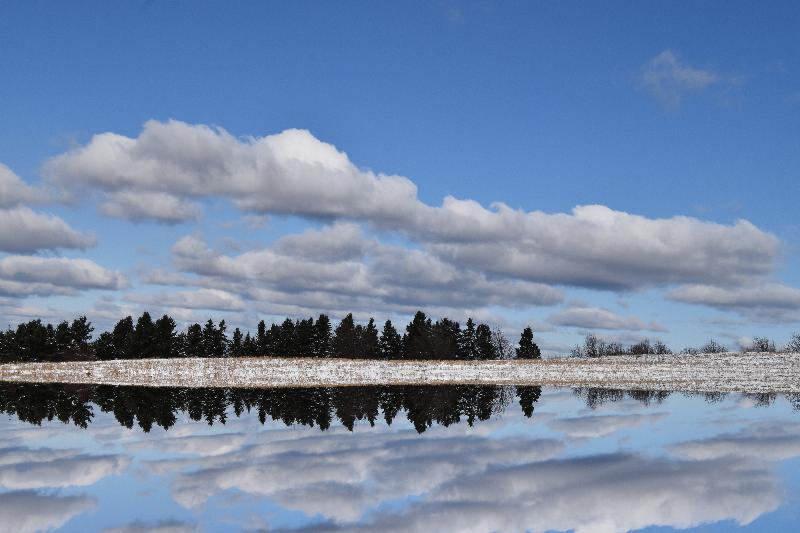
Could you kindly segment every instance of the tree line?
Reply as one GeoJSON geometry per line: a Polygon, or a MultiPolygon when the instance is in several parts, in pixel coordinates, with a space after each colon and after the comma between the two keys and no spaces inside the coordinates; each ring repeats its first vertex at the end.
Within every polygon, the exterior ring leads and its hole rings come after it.
{"type": "Polygon", "coordinates": [[[542,357],[530,327],[524,329],[514,349],[502,331],[468,319],[463,328],[459,322],[444,318],[434,321],[419,310],[401,334],[388,319],[380,330],[372,318],[365,324],[356,323],[352,314],[347,314],[334,328],[328,315],[294,320],[287,318],[279,324],[273,323],[268,328],[264,320],[260,321],[254,334],[235,328],[229,336],[226,322],[209,320],[203,325],[196,323],[189,325],[186,331],[178,332],[175,320],[166,314],[155,320],[145,311],[138,319],[128,316],[118,321],[111,331],[103,332],[92,342],[93,327],[84,315],[70,323],[65,321],[55,326],[36,319],[0,333],[0,361],[56,361],[76,359],[96,359],[100,360],[156,358],[265,356],[276,357],[336,357],[395,360],[404,359],[441,359],[484,360],[514,358],[537,359],[542,357]]]}
{"type": "MultiPolygon", "coordinates": [[[[647,339],[628,345],[619,342],[607,341],[593,334],[587,334],[583,343],[572,348],[570,353],[571,357],[595,357],[629,355],[670,355],[674,352],[660,340],[652,341],[647,339]]],[[[800,333],[793,333],[789,341],[781,351],[774,341],[766,337],[755,336],[747,347],[743,348],[745,352],[768,353],[784,352],[789,353],[800,353],[800,333]]],[[[711,354],[724,353],[730,351],[727,347],[711,338],[707,343],[698,348],[690,347],[682,349],[679,353],[692,355],[701,354],[711,354]]]]}

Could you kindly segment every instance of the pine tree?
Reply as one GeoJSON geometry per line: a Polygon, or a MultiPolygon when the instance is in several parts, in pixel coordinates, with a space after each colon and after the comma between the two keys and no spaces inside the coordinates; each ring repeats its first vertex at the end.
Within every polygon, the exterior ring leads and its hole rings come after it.
{"type": "Polygon", "coordinates": [[[266,326],[264,320],[260,320],[258,324],[257,329],[257,333],[255,341],[256,346],[256,350],[257,355],[262,356],[266,355],[270,352],[267,345],[267,341],[266,326]]]}
{"type": "Polygon", "coordinates": [[[491,329],[486,324],[480,324],[476,329],[476,354],[478,359],[485,360],[496,359],[497,355],[495,347],[492,341],[491,329]]]}
{"type": "Polygon", "coordinates": [[[251,336],[249,332],[247,332],[244,338],[243,343],[242,350],[244,356],[252,356],[257,355],[257,345],[251,336]]]}
{"type": "Polygon", "coordinates": [[[117,323],[112,331],[112,335],[113,357],[110,359],[130,359],[134,357],[132,349],[132,345],[134,333],[134,328],[133,321],[131,316],[127,316],[117,323]]]}
{"type": "Polygon", "coordinates": [[[176,323],[172,318],[165,314],[154,323],[154,338],[153,342],[154,346],[153,353],[158,357],[172,358],[178,356],[178,347],[176,341],[176,333],[175,335],[176,323]]]}
{"type": "Polygon", "coordinates": [[[422,311],[417,311],[411,322],[406,326],[406,335],[404,339],[404,357],[407,359],[426,359],[430,357],[431,349],[431,322],[422,311]]]}
{"type": "Polygon", "coordinates": [[[463,359],[472,360],[477,358],[475,325],[473,319],[469,318],[467,321],[465,330],[461,333],[459,345],[459,358],[463,359]]]}
{"type": "Polygon", "coordinates": [[[237,326],[234,331],[232,337],[229,350],[230,357],[241,357],[243,354],[243,348],[244,338],[240,330],[237,326]]]}
{"type": "Polygon", "coordinates": [[[375,320],[371,317],[367,325],[363,330],[360,341],[362,358],[374,359],[378,357],[378,346],[379,342],[378,331],[375,325],[375,320]]]}
{"type": "Polygon", "coordinates": [[[541,355],[539,347],[533,341],[533,333],[531,327],[526,327],[523,331],[520,338],[518,348],[516,348],[516,358],[521,359],[540,359],[541,355]]]}
{"type": "Polygon", "coordinates": [[[333,344],[333,354],[337,357],[356,357],[356,330],[352,313],[351,313],[341,320],[334,333],[333,344]]]}
{"type": "Polygon", "coordinates": [[[71,349],[80,353],[86,353],[88,350],[90,340],[94,329],[86,316],[81,316],[71,322],[70,331],[70,337],[71,335],[70,345],[71,349]]]}
{"type": "Polygon", "coordinates": [[[187,330],[185,344],[185,351],[186,357],[194,358],[205,357],[203,329],[200,324],[195,323],[189,326],[187,330]]]}
{"type": "Polygon", "coordinates": [[[378,347],[378,354],[383,359],[400,359],[402,355],[402,340],[400,336],[390,320],[387,320],[384,325],[379,341],[378,347]]]}
{"type": "Polygon", "coordinates": [[[282,357],[294,357],[297,353],[297,347],[295,335],[295,324],[291,319],[286,318],[279,328],[279,336],[276,342],[276,348],[277,356],[282,357]]]}
{"type": "Polygon", "coordinates": [[[328,316],[321,313],[314,325],[314,334],[312,355],[316,357],[329,357],[331,354],[331,324],[328,316]]]}
{"type": "Polygon", "coordinates": [[[154,354],[155,326],[149,313],[145,311],[137,321],[131,340],[131,358],[151,358],[154,354]]]}
{"type": "Polygon", "coordinates": [[[299,320],[296,325],[295,338],[296,336],[296,356],[309,357],[313,356],[314,348],[314,322],[313,318],[299,320]]]}

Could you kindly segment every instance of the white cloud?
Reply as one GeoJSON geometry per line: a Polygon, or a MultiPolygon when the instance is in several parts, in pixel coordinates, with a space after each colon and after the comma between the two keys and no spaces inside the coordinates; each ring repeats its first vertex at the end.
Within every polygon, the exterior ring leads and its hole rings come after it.
{"type": "Polygon", "coordinates": [[[180,291],[150,295],[146,295],[133,293],[126,296],[126,301],[167,308],[194,309],[225,311],[240,311],[245,309],[245,305],[239,296],[226,291],[215,289],[199,289],[192,291],[180,291]]]}
{"type": "Polygon", "coordinates": [[[100,206],[101,212],[108,216],[136,221],[153,220],[164,223],[170,224],[197,219],[201,210],[196,204],[184,200],[171,194],[161,192],[141,191],[118,191],[109,194],[107,198],[100,206]]]}
{"type": "Polygon", "coordinates": [[[516,280],[492,279],[478,272],[458,268],[424,251],[384,245],[363,236],[355,225],[340,223],[333,226],[280,239],[272,247],[255,250],[232,256],[213,251],[203,240],[195,236],[183,237],[173,246],[174,264],[179,269],[197,276],[190,279],[156,273],[148,281],[172,284],[192,284],[238,294],[244,299],[275,305],[293,305],[311,312],[338,309],[353,311],[413,312],[417,308],[438,308],[453,311],[499,305],[506,307],[520,307],[555,304],[562,300],[562,292],[546,285],[516,280]]]}
{"type": "Polygon", "coordinates": [[[572,307],[550,316],[549,321],[556,325],[589,329],[627,330],[634,331],[646,330],[655,331],[664,331],[664,327],[654,322],[648,324],[635,317],[625,317],[617,314],[607,309],[594,307],[572,307]]]}
{"type": "MultiPolygon", "coordinates": [[[[235,138],[223,129],[174,121],[165,122],[149,121],[136,139],[112,133],[96,134],[88,144],[49,160],[44,169],[51,182],[66,188],[99,190],[107,199],[114,215],[132,219],[183,220],[196,216],[192,199],[224,197],[245,211],[257,214],[292,214],[314,219],[337,219],[366,222],[379,229],[400,232],[421,245],[425,252],[460,269],[470,269],[483,275],[532,282],[597,288],[628,289],[679,283],[707,283],[736,282],[772,272],[779,250],[779,239],[742,220],[729,226],[678,216],[666,219],[652,219],[599,206],[579,206],[570,213],[525,212],[497,202],[488,209],[474,201],[446,197],[438,208],[419,201],[416,186],[409,178],[379,174],[357,168],[343,152],[300,129],[262,137],[235,138]],[[147,195],[163,195],[164,203],[181,206],[166,214],[159,207],[149,214],[145,208],[147,195]],[[114,201],[121,197],[131,202],[114,201]]],[[[678,79],[690,80],[692,69],[679,71],[678,79]]]]}
{"type": "Polygon", "coordinates": [[[105,269],[89,259],[50,258],[31,256],[7,256],[0,259],[0,293],[13,296],[63,294],[69,294],[79,289],[119,289],[127,286],[127,279],[119,272],[105,269]]]}
{"type": "MultiPolygon", "coordinates": [[[[113,455],[92,456],[73,453],[69,456],[45,459],[30,458],[26,461],[3,465],[0,469],[0,486],[9,489],[33,489],[91,485],[108,476],[122,472],[129,464],[129,459],[113,455]]],[[[47,457],[48,452],[44,450],[42,456],[47,457]]]]}
{"type": "Polygon", "coordinates": [[[28,185],[24,182],[8,167],[0,162],[0,209],[15,207],[24,204],[36,203],[44,200],[46,196],[42,191],[28,185]]]}
{"type": "Polygon", "coordinates": [[[126,525],[118,527],[104,529],[102,533],[190,533],[198,531],[197,525],[172,519],[174,520],[164,520],[152,523],[148,523],[140,521],[135,521],[126,525]]]}
{"type": "Polygon", "coordinates": [[[637,81],[640,87],[646,90],[654,97],[669,107],[675,107],[679,105],[687,94],[701,91],[720,80],[719,76],[714,72],[691,67],[682,62],[673,51],[667,49],[650,60],[641,67],[637,81]]]}
{"type": "Polygon", "coordinates": [[[697,284],[681,286],[670,291],[667,295],[672,300],[690,304],[703,305],[726,311],[734,311],[753,319],[774,322],[792,322],[800,320],[800,289],[776,282],[766,282],[762,283],[731,286],[720,286],[697,284]]]}
{"type": "Polygon", "coordinates": [[[57,216],[36,212],[26,207],[17,207],[9,209],[0,209],[0,251],[16,253],[31,253],[49,249],[66,248],[85,249],[95,245],[95,237],[77,231],[72,228],[63,220],[57,216]]]}

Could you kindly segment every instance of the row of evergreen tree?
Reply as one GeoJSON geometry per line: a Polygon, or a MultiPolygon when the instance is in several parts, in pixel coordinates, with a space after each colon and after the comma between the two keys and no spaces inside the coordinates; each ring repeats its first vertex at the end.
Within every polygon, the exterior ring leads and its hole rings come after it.
{"type": "Polygon", "coordinates": [[[209,319],[204,325],[192,324],[183,332],[177,332],[176,322],[167,314],[155,320],[145,311],[135,322],[130,315],[117,322],[111,331],[101,333],[95,342],[90,342],[93,329],[85,316],[70,323],[64,322],[54,327],[35,320],[0,333],[0,361],[42,361],[96,358],[100,360],[154,358],[270,356],[277,357],[339,357],[373,359],[441,359],[486,360],[512,357],[530,359],[540,358],[540,350],[534,341],[531,328],[524,328],[515,351],[511,349],[502,332],[468,319],[465,326],[446,318],[434,321],[419,310],[401,335],[389,319],[379,331],[372,317],[365,325],[356,323],[352,314],[347,314],[334,329],[328,316],[321,313],[316,320],[312,318],[293,320],[288,318],[279,324],[260,322],[254,335],[235,328],[229,337],[225,321],[215,322],[209,319]]]}

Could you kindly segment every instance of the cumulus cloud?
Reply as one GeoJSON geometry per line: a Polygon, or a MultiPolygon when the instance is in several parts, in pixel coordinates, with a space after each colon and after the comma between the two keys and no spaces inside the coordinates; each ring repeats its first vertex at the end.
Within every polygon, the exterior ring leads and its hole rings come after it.
{"type": "Polygon", "coordinates": [[[365,237],[354,224],[339,223],[333,226],[282,238],[271,247],[253,250],[236,255],[226,255],[213,250],[198,236],[185,236],[173,245],[173,262],[178,269],[198,276],[194,278],[184,278],[156,273],[149,281],[173,284],[196,284],[242,295],[244,299],[280,305],[296,305],[313,311],[335,307],[355,311],[362,309],[371,311],[408,312],[421,307],[429,308],[460,309],[498,305],[513,307],[554,304],[564,299],[560,291],[546,285],[517,280],[493,279],[479,272],[458,268],[422,250],[411,250],[397,246],[384,245],[365,237]]]}
{"type": "Polygon", "coordinates": [[[109,194],[107,198],[100,206],[101,212],[108,216],[126,219],[137,222],[147,220],[153,220],[168,224],[173,224],[198,218],[200,210],[196,204],[184,200],[171,194],[161,192],[139,191],[118,191],[109,194]]]}
{"type": "Polygon", "coordinates": [[[224,311],[240,311],[245,309],[244,303],[239,296],[223,290],[202,288],[192,291],[178,291],[167,293],[161,293],[154,295],[132,294],[126,295],[126,301],[168,308],[193,309],[198,309],[224,311]]]}
{"type": "Polygon", "coordinates": [[[198,531],[197,525],[173,519],[149,523],[140,521],[135,521],[127,525],[111,528],[104,529],[102,533],[190,533],[198,531]]]}
{"type": "Polygon", "coordinates": [[[50,530],[58,528],[75,516],[96,508],[96,502],[93,498],[83,495],[60,496],[48,494],[43,494],[33,491],[15,491],[0,494],[0,524],[13,524],[15,532],[24,533],[31,533],[50,530]]]}
{"type": "Polygon", "coordinates": [[[127,286],[127,280],[122,273],[105,269],[89,259],[50,258],[31,256],[7,256],[0,259],[0,295],[19,296],[36,295],[69,294],[80,289],[119,289],[127,286]]]}
{"type": "MultiPolygon", "coordinates": [[[[365,222],[375,228],[399,232],[421,245],[425,252],[460,269],[471,269],[487,276],[534,282],[597,288],[629,289],[678,283],[732,283],[771,272],[779,250],[778,239],[743,220],[728,226],[680,216],[664,219],[652,219],[599,206],[580,206],[567,213],[526,212],[498,202],[487,208],[475,201],[446,197],[440,206],[430,206],[419,200],[416,185],[407,177],[379,174],[356,167],[347,155],[303,130],[290,130],[263,137],[236,138],[223,129],[174,121],[149,121],[136,139],[112,133],[98,134],[86,145],[51,159],[44,168],[50,182],[63,188],[98,190],[105,198],[107,212],[134,220],[178,221],[196,217],[195,200],[216,197],[229,199],[241,210],[256,214],[293,214],[317,220],[329,219],[365,222]],[[147,202],[150,194],[164,201],[147,202]]],[[[350,253],[345,247],[336,252],[350,253]]]]}
{"type": "Polygon", "coordinates": [[[753,319],[776,322],[792,322],[800,320],[800,289],[780,283],[770,282],[733,286],[720,286],[697,284],[681,286],[670,291],[667,296],[674,301],[707,306],[726,311],[734,311],[753,319]]]}
{"type": "Polygon", "coordinates": [[[575,306],[550,316],[549,321],[556,325],[589,329],[627,330],[634,331],[644,330],[657,331],[665,331],[664,327],[654,322],[648,324],[635,317],[625,317],[617,314],[607,309],[594,307],[579,307],[575,306]]]}
{"type": "Polygon", "coordinates": [[[36,212],[26,207],[16,207],[9,209],[0,209],[0,251],[15,253],[31,253],[43,250],[61,248],[84,249],[91,247],[96,243],[93,236],[82,233],[73,229],[63,220],[57,216],[36,212]]]}
{"type": "Polygon", "coordinates": [[[40,190],[28,185],[23,181],[8,167],[0,162],[0,208],[6,208],[15,207],[24,204],[29,204],[39,202],[44,200],[47,196],[40,190]]]}
{"type": "Polygon", "coordinates": [[[686,95],[693,92],[700,92],[720,80],[720,76],[711,71],[691,67],[682,62],[672,50],[666,49],[643,65],[640,69],[637,81],[639,86],[647,91],[655,98],[668,107],[677,107],[686,95]]]}

